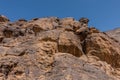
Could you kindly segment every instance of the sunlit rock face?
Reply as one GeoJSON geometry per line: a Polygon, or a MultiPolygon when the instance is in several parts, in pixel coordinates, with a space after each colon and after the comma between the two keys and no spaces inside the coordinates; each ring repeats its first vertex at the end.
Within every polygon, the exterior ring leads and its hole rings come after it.
{"type": "Polygon", "coordinates": [[[88,22],[90,21],[86,18],[82,18],[78,21],[71,17],[61,19],[56,17],[36,18],[33,19],[28,21],[24,19],[18,19],[20,20],[14,22],[10,22],[9,19],[2,15],[1,17],[0,15],[0,80],[120,80],[120,45],[118,41],[117,41],[110,35],[100,31],[93,27],[88,27],[88,22]]]}
{"type": "Polygon", "coordinates": [[[116,29],[108,31],[105,33],[108,34],[111,38],[115,39],[115,40],[120,42],[120,28],[116,28],[116,29]]]}

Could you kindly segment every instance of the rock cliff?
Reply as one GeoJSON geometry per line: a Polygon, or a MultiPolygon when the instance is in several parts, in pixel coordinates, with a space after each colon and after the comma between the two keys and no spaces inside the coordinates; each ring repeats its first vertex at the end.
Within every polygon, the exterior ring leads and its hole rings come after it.
{"type": "Polygon", "coordinates": [[[78,21],[73,18],[65,18],[61,19],[56,17],[40,18],[35,18],[31,20],[28,21],[24,19],[18,19],[20,20],[14,22],[10,22],[5,16],[0,16],[0,80],[120,80],[120,43],[115,39],[110,36],[109,33],[101,32],[95,28],[93,27],[88,27],[88,22],[90,21],[86,18],[82,18],[78,21]]]}

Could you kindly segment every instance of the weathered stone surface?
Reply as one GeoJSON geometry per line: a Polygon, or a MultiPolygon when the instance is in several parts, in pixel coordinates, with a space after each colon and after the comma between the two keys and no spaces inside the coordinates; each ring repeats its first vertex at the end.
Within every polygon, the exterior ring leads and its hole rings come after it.
{"type": "Polygon", "coordinates": [[[97,79],[102,80],[107,80],[105,79],[109,80],[113,80],[113,78],[111,78],[107,75],[106,74],[106,73],[101,70],[98,70],[100,69],[94,66],[89,64],[83,60],[77,58],[69,54],[65,53],[57,53],[56,52],[55,57],[53,64],[52,64],[54,67],[50,72],[46,73],[46,77],[47,76],[45,80],[99,80],[97,79]]]}
{"type": "Polygon", "coordinates": [[[120,28],[116,28],[118,29],[111,30],[106,32],[106,34],[108,34],[111,38],[115,39],[115,40],[120,42],[120,28]]]}
{"type": "Polygon", "coordinates": [[[66,31],[62,33],[61,32],[59,39],[59,40],[58,44],[59,42],[58,47],[58,51],[60,52],[62,52],[65,53],[63,52],[73,54],[74,56],[79,57],[84,54],[82,50],[80,39],[79,37],[72,32],[68,32],[66,31]]]}
{"type": "Polygon", "coordinates": [[[115,41],[111,39],[102,33],[94,33],[90,35],[89,34],[85,41],[84,47],[85,46],[86,47],[85,52],[86,50],[86,54],[91,54],[98,57],[103,61],[105,61],[112,65],[114,67],[120,67],[119,61],[120,55],[119,57],[120,53],[120,49],[119,51],[120,48],[119,43],[113,42],[115,41]]]}
{"type": "Polygon", "coordinates": [[[8,22],[9,20],[6,16],[2,15],[0,15],[0,23],[3,22],[8,22]]]}
{"type": "Polygon", "coordinates": [[[83,18],[78,21],[77,21],[73,18],[64,18],[60,19],[56,17],[51,17],[47,18],[36,18],[29,21],[22,19],[19,20],[14,22],[3,21],[0,25],[0,80],[120,80],[120,45],[117,41],[106,34],[101,32],[93,27],[89,29],[88,24],[89,20],[87,18],[83,18]]]}

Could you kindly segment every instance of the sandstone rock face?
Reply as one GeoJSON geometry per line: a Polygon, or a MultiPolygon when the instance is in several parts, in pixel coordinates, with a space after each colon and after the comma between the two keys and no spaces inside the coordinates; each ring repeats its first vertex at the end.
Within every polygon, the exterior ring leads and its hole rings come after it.
{"type": "Polygon", "coordinates": [[[120,80],[120,44],[115,40],[106,34],[101,32],[98,30],[94,28],[89,28],[88,25],[89,20],[86,18],[82,18],[78,21],[77,21],[73,18],[66,18],[60,19],[56,17],[51,17],[47,18],[36,18],[29,21],[25,20],[26,19],[21,19],[15,22],[5,22],[0,23],[0,80],[120,80]]]}

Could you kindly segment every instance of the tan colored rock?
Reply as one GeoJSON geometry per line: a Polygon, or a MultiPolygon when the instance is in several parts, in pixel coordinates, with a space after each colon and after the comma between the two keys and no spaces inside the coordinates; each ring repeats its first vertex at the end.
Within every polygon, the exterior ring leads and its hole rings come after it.
{"type": "Polygon", "coordinates": [[[120,42],[120,36],[119,38],[120,34],[120,28],[116,28],[118,29],[111,30],[106,32],[107,35],[108,33],[108,36],[114,39],[115,39],[116,42],[120,42]]]}
{"type": "Polygon", "coordinates": [[[60,20],[60,24],[65,27],[66,26],[73,26],[74,22],[74,18],[70,17],[66,18],[64,18],[60,20]]]}
{"type": "Polygon", "coordinates": [[[120,44],[105,33],[101,32],[95,28],[89,28],[88,25],[89,20],[87,18],[83,18],[78,21],[77,21],[73,18],[66,18],[60,19],[56,17],[50,17],[46,18],[36,18],[29,21],[24,20],[22,19],[14,22],[10,22],[6,21],[5,22],[1,22],[0,27],[0,80],[120,80],[120,44]]]}
{"type": "Polygon", "coordinates": [[[77,58],[69,54],[65,53],[56,53],[55,58],[55,62],[53,64],[54,68],[48,73],[46,73],[46,80],[58,80],[56,79],[61,80],[99,80],[97,79],[102,80],[107,80],[105,79],[109,80],[113,80],[115,79],[111,78],[107,75],[101,70],[94,66],[89,64],[83,60],[77,58]]]}
{"type": "Polygon", "coordinates": [[[41,18],[37,20],[34,20],[27,23],[29,24],[26,24],[26,28],[28,25],[28,28],[31,23],[34,25],[34,24],[38,25],[41,29],[46,30],[51,30],[55,28],[55,26],[57,26],[57,18],[52,17],[50,18],[41,18]],[[56,21],[56,25],[55,24],[56,21]]]}
{"type": "Polygon", "coordinates": [[[77,57],[79,57],[83,54],[85,53],[82,51],[81,43],[79,37],[72,32],[68,32],[66,31],[62,33],[61,32],[59,39],[59,43],[58,48],[59,52],[68,53],[72,54],[77,57]]]}
{"type": "Polygon", "coordinates": [[[101,32],[94,27],[90,27],[89,30],[90,35],[91,34],[94,33],[98,33],[101,32]]]}
{"type": "Polygon", "coordinates": [[[115,42],[113,42],[115,41],[111,39],[107,36],[102,33],[96,33],[89,35],[87,39],[86,40],[85,45],[86,43],[86,54],[91,54],[98,57],[103,61],[105,61],[110,64],[114,67],[119,67],[120,66],[119,61],[120,49],[119,51],[120,47],[119,44],[115,42]]]}
{"type": "Polygon", "coordinates": [[[2,15],[0,15],[0,23],[3,22],[8,22],[9,20],[6,16],[2,15]]]}

